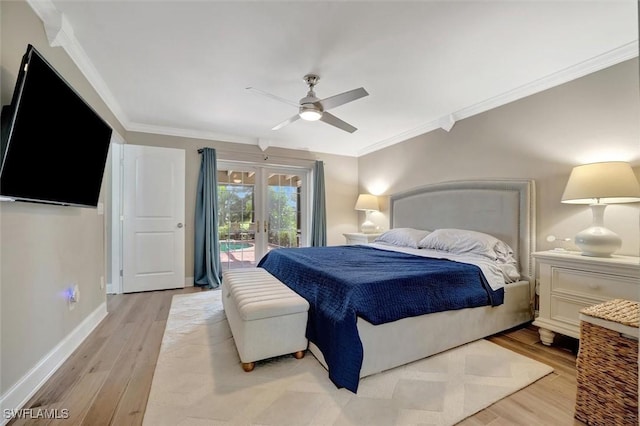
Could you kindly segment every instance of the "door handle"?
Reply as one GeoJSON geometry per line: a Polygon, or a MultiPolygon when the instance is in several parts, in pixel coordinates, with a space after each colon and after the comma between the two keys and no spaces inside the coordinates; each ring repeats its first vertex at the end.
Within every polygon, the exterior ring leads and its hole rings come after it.
{"type": "Polygon", "coordinates": [[[256,221],[256,232],[259,233],[260,233],[260,221],[258,221],[260,220],[256,221]]]}
{"type": "Polygon", "coordinates": [[[177,226],[179,228],[183,228],[184,224],[183,226],[183,223],[178,223],[177,226]]]}
{"type": "Polygon", "coordinates": [[[264,231],[265,233],[268,232],[268,221],[264,221],[264,231]]]}

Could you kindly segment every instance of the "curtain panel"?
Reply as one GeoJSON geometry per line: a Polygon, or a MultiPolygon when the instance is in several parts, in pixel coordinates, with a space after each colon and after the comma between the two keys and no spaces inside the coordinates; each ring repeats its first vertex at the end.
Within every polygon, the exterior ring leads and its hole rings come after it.
{"type": "Polygon", "coordinates": [[[218,184],[216,150],[211,148],[204,148],[199,151],[202,156],[200,171],[197,187],[195,215],[195,246],[194,285],[211,288],[216,288],[220,286],[222,273],[221,269],[218,227],[218,203],[217,192],[218,184]]]}
{"type": "Polygon", "coordinates": [[[320,246],[326,246],[326,214],[325,193],[324,170],[324,165],[322,161],[316,161],[314,166],[313,181],[312,221],[311,236],[311,246],[319,247],[320,246]]]}

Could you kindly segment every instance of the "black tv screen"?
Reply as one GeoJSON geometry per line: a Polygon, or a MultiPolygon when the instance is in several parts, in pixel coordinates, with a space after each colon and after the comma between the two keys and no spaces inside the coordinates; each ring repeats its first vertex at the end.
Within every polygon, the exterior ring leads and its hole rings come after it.
{"type": "Polygon", "coordinates": [[[2,111],[2,136],[0,180],[0,195],[14,200],[87,207],[97,207],[98,200],[111,138],[112,129],[75,91],[33,46],[29,45],[23,59],[10,105],[4,107],[2,111]]]}

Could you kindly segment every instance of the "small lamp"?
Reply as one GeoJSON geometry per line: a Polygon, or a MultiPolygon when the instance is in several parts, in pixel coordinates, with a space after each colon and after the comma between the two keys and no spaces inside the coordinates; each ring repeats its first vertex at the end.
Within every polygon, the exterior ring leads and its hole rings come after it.
{"type": "Polygon", "coordinates": [[[604,210],[608,204],[640,202],[640,186],[630,165],[625,162],[601,162],[574,167],[571,173],[562,197],[562,203],[577,204],[589,204],[592,211],[593,221],[590,227],[578,233],[574,239],[575,244],[582,250],[582,255],[598,257],[608,257],[621,247],[621,238],[615,233],[604,226],[604,210]]]}
{"type": "Polygon", "coordinates": [[[365,211],[366,217],[365,222],[362,223],[361,228],[361,232],[367,234],[375,232],[376,228],[375,224],[370,220],[370,213],[373,211],[378,211],[379,207],[378,200],[376,196],[369,194],[359,194],[355,207],[355,210],[365,211]]]}

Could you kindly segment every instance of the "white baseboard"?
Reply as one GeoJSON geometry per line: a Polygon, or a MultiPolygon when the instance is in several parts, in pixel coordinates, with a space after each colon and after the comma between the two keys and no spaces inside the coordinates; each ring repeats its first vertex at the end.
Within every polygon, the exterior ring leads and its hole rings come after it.
{"type": "Polygon", "coordinates": [[[111,283],[107,283],[106,288],[106,294],[117,294],[117,293],[114,289],[114,285],[111,283]]]}
{"type": "Polygon", "coordinates": [[[0,396],[0,425],[4,425],[11,419],[5,419],[5,410],[17,410],[24,406],[28,401],[36,392],[57,370],[100,323],[107,316],[107,307],[105,301],[100,306],[85,318],[81,323],[47,354],[26,374],[3,395],[0,396]]]}
{"type": "Polygon", "coordinates": [[[186,277],[185,280],[185,287],[193,287],[194,285],[194,277],[186,277]]]}

